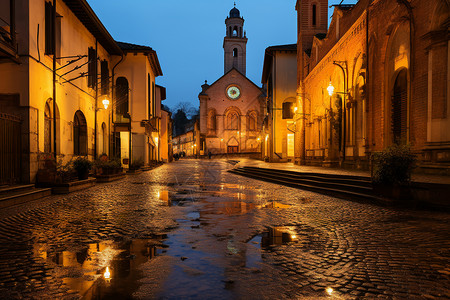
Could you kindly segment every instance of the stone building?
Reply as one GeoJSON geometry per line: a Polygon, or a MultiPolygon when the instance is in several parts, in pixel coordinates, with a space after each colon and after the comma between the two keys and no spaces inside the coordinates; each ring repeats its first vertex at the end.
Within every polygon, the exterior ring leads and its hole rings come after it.
{"type": "MultiPolygon", "coordinates": [[[[43,162],[56,154],[57,159],[66,162],[74,157],[85,156],[92,160],[104,153],[111,156],[117,154],[124,158],[123,152],[132,153],[131,143],[122,141],[118,147],[117,137],[136,129],[141,130],[141,121],[151,120],[154,116],[150,108],[154,106],[153,87],[156,77],[162,74],[156,54],[151,48],[116,42],[103,25],[85,0],[10,0],[0,2],[0,88],[0,184],[9,184],[34,182],[38,169],[43,166],[43,162]]],[[[147,141],[141,137],[142,148],[141,154],[147,141]]],[[[136,138],[135,146],[139,146],[136,138]]]]}
{"type": "Polygon", "coordinates": [[[330,27],[326,27],[328,0],[298,0],[296,6],[298,14],[298,50],[298,69],[297,96],[298,116],[296,120],[296,163],[326,166],[344,166],[358,168],[369,168],[371,154],[384,149],[394,143],[410,144],[419,157],[419,167],[424,171],[450,173],[450,115],[449,80],[450,70],[448,62],[450,57],[448,32],[449,20],[449,3],[444,0],[425,1],[360,0],[356,5],[335,5],[330,27]]]}
{"type": "Polygon", "coordinates": [[[199,96],[200,104],[200,130],[201,138],[199,146],[199,153],[204,154],[210,152],[214,154],[223,153],[255,153],[260,152],[260,145],[258,139],[261,127],[264,99],[261,89],[246,77],[246,51],[247,37],[243,28],[244,20],[235,6],[225,20],[226,28],[226,34],[223,45],[224,51],[224,68],[225,74],[209,86],[206,81],[199,96]]]}
{"type": "Polygon", "coordinates": [[[295,129],[294,118],[297,112],[296,101],[297,79],[296,81],[297,67],[296,61],[297,57],[296,52],[297,44],[268,47],[265,51],[262,79],[262,84],[267,90],[266,94],[267,96],[266,109],[267,113],[263,123],[262,146],[263,155],[269,162],[290,162],[294,160],[295,139],[295,129]]]}

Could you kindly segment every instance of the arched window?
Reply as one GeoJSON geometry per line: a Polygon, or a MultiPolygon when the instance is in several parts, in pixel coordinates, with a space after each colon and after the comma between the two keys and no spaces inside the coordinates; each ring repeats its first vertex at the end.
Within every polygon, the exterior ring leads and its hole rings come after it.
{"type": "Polygon", "coordinates": [[[238,50],[239,49],[235,48],[233,50],[233,57],[238,57],[238,50]]]}
{"type": "Polygon", "coordinates": [[[237,112],[233,111],[227,114],[227,129],[230,130],[239,130],[239,116],[237,112]]]}
{"type": "Polygon", "coordinates": [[[210,110],[209,114],[208,115],[208,120],[207,124],[208,130],[213,131],[217,130],[216,129],[216,115],[214,110],[210,110]]]}
{"type": "Polygon", "coordinates": [[[256,112],[253,111],[248,114],[248,130],[251,131],[256,131],[257,129],[257,116],[256,112]]]}
{"type": "Polygon", "coordinates": [[[51,147],[52,127],[52,120],[51,111],[49,103],[49,101],[47,101],[45,105],[44,118],[44,152],[46,153],[50,153],[51,151],[51,147]]]}
{"type": "Polygon", "coordinates": [[[232,37],[233,35],[233,37],[237,37],[238,35],[238,29],[236,25],[233,29],[232,37]]]}
{"type": "Polygon", "coordinates": [[[116,102],[115,106],[116,110],[116,121],[121,122],[128,122],[127,115],[128,117],[129,87],[128,80],[124,77],[119,77],[116,81],[116,102]]]}
{"type": "Polygon", "coordinates": [[[393,141],[396,143],[403,144],[407,142],[407,77],[407,69],[402,69],[397,76],[394,87],[392,99],[392,119],[391,117],[392,125],[393,141]]]}
{"type": "Polygon", "coordinates": [[[242,37],[242,27],[240,27],[239,30],[239,37],[242,37]]]}
{"type": "Polygon", "coordinates": [[[317,6],[318,5],[314,4],[312,6],[312,25],[315,26],[317,25],[317,6]]]}
{"type": "Polygon", "coordinates": [[[230,25],[228,35],[230,38],[232,35],[232,28],[230,25]]]}
{"type": "Polygon", "coordinates": [[[74,155],[87,155],[87,127],[86,120],[83,113],[82,112],[78,110],[75,114],[74,118],[73,129],[74,155]]]}

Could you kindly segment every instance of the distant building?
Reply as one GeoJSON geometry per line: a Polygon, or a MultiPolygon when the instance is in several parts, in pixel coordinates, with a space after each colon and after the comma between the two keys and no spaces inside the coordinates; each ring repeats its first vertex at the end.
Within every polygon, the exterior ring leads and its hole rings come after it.
{"type": "Polygon", "coordinates": [[[303,1],[299,0],[296,6],[298,14],[298,68],[297,105],[300,118],[296,122],[296,163],[326,166],[343,166],[357,168],[369,168],[371,154],[382,150],[395,143],[410,144],[419,157],[419,167],[424,171],[450,174],[450,134],[449,45],[449,2],[440,0],[419,1],[361,0],[355,5],[335,5],[330,27],[326,28],[328,0],[303,1]]]}
{"type": "Polygon", "coordinates": [[[205,155],[209,152],[214,154],[223,153],[260,153],[260,143],[258,139],[260,134],[264,108],[264,97],[261,89],[246,77],[246,51],[247,37],[243,28],[244,20],[235,6],[225,20],[226,26],[226,34],[223,45],[224,51],[224,75],[209,86],[206,81],[199,96],[200,104],[200,132],[199,153],[205,155]]]}
{"type": "Polygon", "coordinates": [[[200,142],[199,119],[194,119],[190,124],[186,126],[186,130],[183,134],[173,137],[173,154],[184,155],[187,157],[191,157],[200,155],[199,142],[200,142]]]}
{"type": "Polygon", "coordinates": [[[297,84],[296,76],[297,72],[297,45],[295,44],[268,47],[265,51],[262,79],[263,86],[267,89],[266,114],[264,121],[264,131],[261,138],[263,156],[270,162],[287,162],[294,161],[295,131],[295,121],[297,118],[296,96],[297,84]]]}

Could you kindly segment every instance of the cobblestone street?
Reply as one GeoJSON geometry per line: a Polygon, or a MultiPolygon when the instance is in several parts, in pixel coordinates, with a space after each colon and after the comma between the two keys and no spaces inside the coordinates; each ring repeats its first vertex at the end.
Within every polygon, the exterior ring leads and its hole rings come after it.
{"type": "Polygon", "coordinates": [[[55,196],[0,211],[0,298],[11,299],[128,299],[177,299],[184,298],[207,299],[314,299],[321,298],[338,299],[371,298],[419,299],[450,298],[450,214],[437,212],[400,210],[353,202],[254,180],[227,173],[234,166],[225,160],[181,160],[138,175],[131,175],[118,182],[99,184],[92,188],[65,196],[55,196]]]}

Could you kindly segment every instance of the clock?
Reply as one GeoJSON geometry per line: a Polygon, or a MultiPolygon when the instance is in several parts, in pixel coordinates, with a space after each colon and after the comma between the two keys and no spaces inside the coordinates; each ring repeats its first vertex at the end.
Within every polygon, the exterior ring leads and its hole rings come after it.
{"type": "Polygon", "coordinates": [[[241,94],[241,93],[240,89],[236,86],[233,85],[228,87],[226,92],[229,99],[235,100],[239,98],[241,94]]]}

